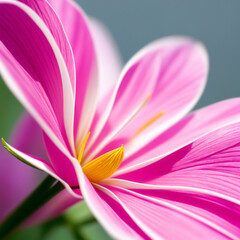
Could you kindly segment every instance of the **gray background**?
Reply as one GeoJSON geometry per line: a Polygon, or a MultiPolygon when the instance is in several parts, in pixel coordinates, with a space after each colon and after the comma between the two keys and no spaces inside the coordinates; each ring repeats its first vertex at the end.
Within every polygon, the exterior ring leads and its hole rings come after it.
{"type": "MultiPolygon", "coordinates": [[[[169,35],[186,35],[191,36],[203,42],[206,46],[209,52],[210,58],[210,71],[208,84],[203,96],[196,108],[198,108],[220,100],[232,97],[240,96],[240,49],[239,45],[240,41],[240,0],[174,0],[124,0],[120,1],[108,0],[95,1],[87,0],[78,0],[85,11],[92,16],[101,20],[110,30],[118,45],[125,62],[137,51],[146,44],[158,38],[169,35]]],[[[0,84],[0,108],[1,112],[0,127],[0,135],[6,138],[12,126],[22,110],[20,105],[9,92],[1,81],[0,84]]]]}

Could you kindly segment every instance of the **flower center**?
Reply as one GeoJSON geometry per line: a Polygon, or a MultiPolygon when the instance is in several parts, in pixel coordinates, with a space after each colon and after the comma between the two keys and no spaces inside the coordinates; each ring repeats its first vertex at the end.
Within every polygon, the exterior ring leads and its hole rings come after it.
{"type": "MultiPolygon", "coordinates": [[[[123,159],[124,153],[124,149],[123,145],[119,148],[115,149],[100,156],[94,159],[82,167],[82,169],[84,173],[91,182],[98,182],[112,176],[119,167],[123,159]]],[[[82,160],[82,158],[85,146],[90,134],[90,132],[89,132],[84,140],[79,153],[78,158],[79,163],[81,164],[82,160]]]]}
{"type": "MultiPolygon", "coordinates": [[[[119,148],[115,149],[100,156],[92,160],[85,165],[82,164],[82,160],[85,147],[90,134],[90,132],[89,131],[86,137],[83,142],[78,155],[78,160],[81,165],[82,165],[82,169],[85,175],[88,177],[89,181],[94,182],[98,182],[107,178],[113,175],[119,167],[123,159],[124,153],[124,149],[123,145],[119,148]]],[[[152,118],[144,123],[133,136],[130,141],[134,139],[165,114],[165,113],[166,112],[162,111],[161,112],[152,117],[152,118]]]]}

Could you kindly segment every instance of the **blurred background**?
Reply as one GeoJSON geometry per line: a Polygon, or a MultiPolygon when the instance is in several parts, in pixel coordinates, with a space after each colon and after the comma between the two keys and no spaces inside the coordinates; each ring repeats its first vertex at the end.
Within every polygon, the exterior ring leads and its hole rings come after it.
{"type": "MultiPolygon", "coordinates": [[[[225,99],[240,96],[240,30],[239,26],[240,20],[240,0],[234,0],[229,1],[221,0],[204,0],[200,1],[192,0],[171,1],[157,0],[130,0],[114,1],[110,0],[92,1],[88,1],[78,0],[78,2],[87,13],[103,22],[111,32],[122,55],[124,63],[137,51],[146,44],[156,39],[169,35],[185,35],[193,37],[203,42],[209,52],[210,60],[210,70],[207,87],[200,101],[196,107],[197,108],[225,99]]],[[[14,124],[20,115],[23,109],[16,99],[12,95],[0,79],[0,137],[7,139],[14,124]]],[[[98,239],[107,239],[107,235],[103,232],[99,226],[95,225],[95,230],[88,230],[95,233],[98,239]]],[[[66,239],[66,236],[71,239],[67,233],[57,231],[49,239],[66,239]]],[[[94,235],[88,238],[94,239],[94,235]]],[[[34,232],[37,232],[35,228],[34,232]]]]}

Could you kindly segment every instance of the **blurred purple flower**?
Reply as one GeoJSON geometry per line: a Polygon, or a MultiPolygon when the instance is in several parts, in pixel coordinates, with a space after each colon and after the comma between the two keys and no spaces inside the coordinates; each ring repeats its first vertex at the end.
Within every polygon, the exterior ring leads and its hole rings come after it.
{"type": "MultiPolygon", "coordinates": [[[[0,206],[0,221],[10,213],[40,182],[41,176],[38,170],[36,170],[20,162],[14,157],[10,154],[4,149],[2,144],[0,147],[0,183],[1,181],[0,188],[1,203],[0,206]]],[[[11,135],[10,142],[13,146],[25,152],[39,156],[43,158],[47,157],[42,137],[42,130],[32,118],[27,114],[23,114],[16,125],[11,135]]]]}

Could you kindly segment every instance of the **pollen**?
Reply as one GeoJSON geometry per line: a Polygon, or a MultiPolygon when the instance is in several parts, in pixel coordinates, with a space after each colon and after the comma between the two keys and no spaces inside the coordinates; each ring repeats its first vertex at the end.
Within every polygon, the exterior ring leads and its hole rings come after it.
{"type": "Polygon", "coordinates": [[[124,153],[124,149],[123,145],[119,148],[115,149],[100,156],[88,163],[82,168],[84,173],[91,182],[98,182],[112,176],[119,167],[123,159],[124,153]]]}

